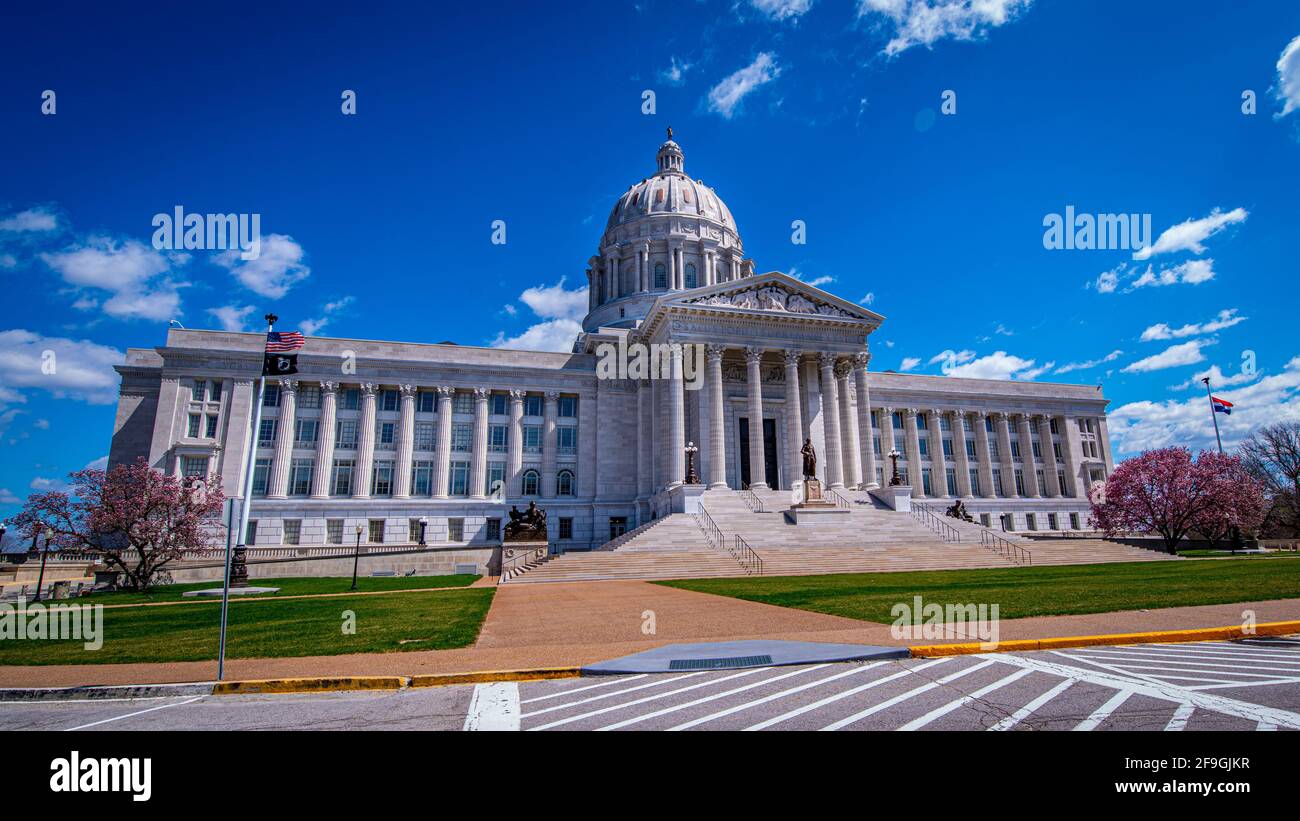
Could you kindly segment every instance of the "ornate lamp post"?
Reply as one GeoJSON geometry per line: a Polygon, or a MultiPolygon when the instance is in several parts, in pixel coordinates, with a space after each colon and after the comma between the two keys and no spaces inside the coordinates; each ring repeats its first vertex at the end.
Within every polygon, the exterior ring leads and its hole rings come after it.
{"type": "Polygon", "coordinates": [[[419,536],[419,543],[422,547],[426,545],[426,530],[428,521],[427,517],[422,516],[419,520],[420,529],[419,536]]]}
{"type": "Polygon", "coordinates": [[[356,590],[357,578],[357,572],[359,559],[360,541],[363,530],[363,526],[359,524],[355,527],[356,540],[356,544],[354,552],[354,565],[352,579],[351,590],[356,590]]]}
{"type": "Polygon", "coordinates": [[[889,484],[892,486],[900,486],[902,483],[898,470],[897,462],[901,455],[897,449],[893,449],[886,455],[891,459],[892,467],[892,476],[889,484]]]}
{"type": "Polygon", "coordinates": [[[685,481],[686,484],[699,484],[699,478],[696,472],[694,459],[695,455],[698,451],[698,447],[691,441],[686,444],[685,451],[687,462],[687,469],[685,481]]]}
{"type": "MultiPolygon", "coordinates": [[[[44,529],[45,540],[45,544],[44,548],[41,552],[41,565],[38,577],[38,582],[35,595],[33,601],[39,602],[41,599],[43,580],[50,544],[50,540],[53,535],[53,529],[48,527],[44,529]]],[[[34,538],[33,544],[35,545],[36,539],[34,538]]]]}
{"type": "Polygon", "coordinates": [[[7,522],[0,522],[0,554],[4,553],[3,552],[4,538],[7,531],[7,522]]]}

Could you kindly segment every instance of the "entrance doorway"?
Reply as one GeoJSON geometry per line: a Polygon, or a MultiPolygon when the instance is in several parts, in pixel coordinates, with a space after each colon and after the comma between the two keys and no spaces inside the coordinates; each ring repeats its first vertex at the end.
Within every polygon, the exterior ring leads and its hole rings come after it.
{"type": "MultiPolygon", "coordinates": [[[[774,489],[779,488],[777,459],[776,424],[774,419],[762,419],[764,453],[763,471],[767,485],[774,489]]],[[[751,470],[749,454],[749,418],[739,417],[739,436],[738,440],[740,457],[741,487],[747,487],[751,482],[751,470]]]]}

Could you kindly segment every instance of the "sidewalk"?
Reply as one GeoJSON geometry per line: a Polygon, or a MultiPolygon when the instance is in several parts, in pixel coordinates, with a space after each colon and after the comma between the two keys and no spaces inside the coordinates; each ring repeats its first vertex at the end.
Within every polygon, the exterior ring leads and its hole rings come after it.
{"type": "MultiPolygon", "coordinates": [[[[766,638],[771,639],[894,645],[918,643],[892,639],[889,626],[633,581],[501,586],[475,646],[456,650],[266,659],[227,660],[227,679],[258,679],[315,676],[401,675],[581,665],[674,643],[766,638]]],[[[1242,623],[1242,611],[1252,609],[1258,622],[1300,620],[1300,598],[1261,602],[1006,620],[1000,624],[1002,640],[1229,626],[1242,623]]],[[[0,687],[70,686],[207,681],[215,679],[216,665],[214,661],[149,664],[0,667],[0,687]]]]}

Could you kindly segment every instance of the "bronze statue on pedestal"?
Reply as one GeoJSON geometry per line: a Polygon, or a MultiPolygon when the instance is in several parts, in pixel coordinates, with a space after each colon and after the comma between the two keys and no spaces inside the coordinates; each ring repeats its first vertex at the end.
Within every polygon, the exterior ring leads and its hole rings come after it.
{"type": "Polygon", "coordinates": [[[548,541],[546,514],[544,510],[538,508],[535,501],[530,501],[527,509],[521,513],[515,505],[509,511],[510,522],[506,524],[504,532],[504,541],[509,542],[523,541],[527,542],[548,541]]]}

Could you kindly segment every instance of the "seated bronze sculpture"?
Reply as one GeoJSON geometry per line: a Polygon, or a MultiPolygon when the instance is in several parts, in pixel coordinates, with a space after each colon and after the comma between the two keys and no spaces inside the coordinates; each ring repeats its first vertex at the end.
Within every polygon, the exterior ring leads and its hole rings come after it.
{"type": "Polygon", "coordinates": [[[971,523],[975,522],[966,509],[962,501],[959,498],[953,505],[946,509],[945,513],[949,517],[960,519],[971,523]]]}
{"type": "Polygon", "coordinates": [[[504,540],[508,542],[519,541],[548,541],[545,511],[537,507],[535,501],[530,501],[527,509],[521,513],[515,505],[509,511],[510,522],[506,524],[504,532],[504,540]]]}

